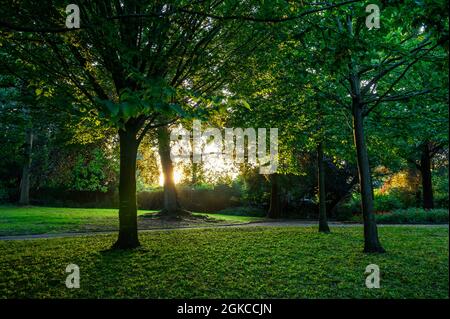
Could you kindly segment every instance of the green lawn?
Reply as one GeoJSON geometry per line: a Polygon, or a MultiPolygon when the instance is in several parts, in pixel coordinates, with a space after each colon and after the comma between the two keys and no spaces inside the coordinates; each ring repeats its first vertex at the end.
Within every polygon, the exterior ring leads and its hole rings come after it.
{"type": "Polygon", "coordinates": [[[379,227],[381,241],[388,252],[380,255],[362,254],[363,238],[361,227],[332,228],[332,234],[318,234],[316,227],[255,227],[160,231],[140,233],[142,248],[130,251],[108,251],[117,236],[112,234],[70,238],[17,241],[0,241],[0,298],[232,298],[448,298],[449,283],[448,278],[448,227],[414,227],[379,227]],[[378,264],[381,272],[381,289],[366,289],[364,272],[367,264],[378,264]],[[72,262],[80,267],[80,289],[65,288],[65,268],[72,262]]]}
{"type": "MultiPolygon", "coordinates": [[[[0,206],[0,236],[13,235],[38,234],[71,232],[105,231],[118,229],[118,209],[97,209],[75,208],[32,207],[0,206]]],[[[213,224],[217,224],[240,223],[259,220],[262,218],[242,216],[236,216],[217,214],[203,214],[195,213],[195,215],[206,215],[217,221],[213,224]]],[[[167,223],[163,224],[158,223],[149,224],[148,221],[140,220],[139,227],[141,229],[157,228],[175,226],[167,223]]],[[[147,211],[139,210],[138,215],[154,213],[154,211],[147,211]]],[[[204,222],[202,223],[197,223],[196,226],[205,226],[209,223],[204,222]]],[[[181,226],[190,226],[186,223],[181,226]]]]}

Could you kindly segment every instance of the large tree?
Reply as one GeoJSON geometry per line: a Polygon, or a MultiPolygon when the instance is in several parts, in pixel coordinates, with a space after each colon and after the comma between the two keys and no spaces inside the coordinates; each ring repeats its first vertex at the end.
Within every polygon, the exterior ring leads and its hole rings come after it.
{"type": "Polygon", "coordinates": [[[261,29],[252,22],[281,22],[300,18],[308,14],[329,9],[355,0],[322,7],[312,6],[306,10],[295,5],[298,14],[290,16],[291,6],[283,2],[268,3],[256,1],[241,2],[237,1],[148,1],[140,0],[118,1],[79,1],[81,26],[79,30],[61,27],[66,19],[64,1],[49,1],[44,4],[29,0],[22,0],[1,7],[0,31],[7,41],[2,41],[2,49],[15,57],[19,57],[33,68],[38,69],[43,77],[33,80],[49,87],[59,87],[76,96],[82,95],[90,103],[82,105],[90,108],[92,115],[106,118],[117,130],[120,142],[119,237],[114,247],[121,248],[131,248],[139,246],[137,230],[136,183],[136,156],[139,145],[148,130],[166,125],[176,120],[183,105],[192,105],[192,96],[201,96],[217,89],[231,76],[229,71],[245,62],[244,56],[262,41],[268,41],[261,29]]]}
{"type": "Polygon", "coordinates": [[[409,12],[403,7],[386,6],[383,10],[383,27],[378,30],[374,29],[370,30],[365,26],[365,14],[363,6],[357,6],[324,15],[317,26],[322,35],[323,42],[317,41],[319,37],[308,34],[299,40],[314,48],[316,59],[311,68],[316,69],[315,65],[320,65],[322,70],[332,78],[332,84],[316,88],[351,114],[359,177],[364,224],[365,252],[385,252],[379,241],[373,208],[373,190],[365,124],[366,119],[377,109],[388,104],[401,106],[401,102],[434,92],[437,88],[431,83],[417,83],[413,85],[406,81],[413,66],[420,61],[428,61],[432,63],[443,54],[442,46],[446,40],[437,35],[426,25],[417,25],[409,12]],[[398,9],[405,14],[406,22],[400,25],[397,19],[398,9]]]}
{"type": "Polygon", "coordinates": [[[435,58],[433,63],[427,62],[418,63],[412,67],[410,75],[405,79],[409,87],[431,85],[436,89],[431,93],[402,102],[402,107],[380,107],[373,111],[373,118],[367,124],[371,135],[385,142],[384,147],[389,148],[391,152],[385,152],[384,165],[386,166],[397,159],[403,160],[409,168],[420,172],[422,187],[422,206],[426,209],[434,208],[431,170],[433,158],[448,147],[448,77],[441,71],[448,68],[448,59],[445,55],[435,58]],[[388,131],[382,127],[389,127],[388,131]]]}

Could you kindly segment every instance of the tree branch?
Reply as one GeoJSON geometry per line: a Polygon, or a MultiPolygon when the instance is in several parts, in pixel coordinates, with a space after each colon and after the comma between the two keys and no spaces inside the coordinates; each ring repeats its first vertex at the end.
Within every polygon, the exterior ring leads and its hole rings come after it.
{"type": "Polygon", "coordinates": [[[81,27],[79,28],[74,28],[68,29],[70,28],[50,27],[38,28],[34,27],[20,26],[14,25],[8,22],[4,21],[0,21],[0,29],[4,29],[15,32],[22,32],[43,33],[58,33],[71,32],[76,31],[82,29],[81,27]]]}

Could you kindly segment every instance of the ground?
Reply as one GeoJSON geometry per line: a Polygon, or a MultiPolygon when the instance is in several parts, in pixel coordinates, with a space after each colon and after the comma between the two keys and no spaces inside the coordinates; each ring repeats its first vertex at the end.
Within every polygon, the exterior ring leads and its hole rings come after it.
{"type": "MultiPolygon", "coordinates": [[[[332,224],[331,234],[318,233],[316,225],[308,226],[304,223],[255,223],[237,227],[221,227],[223,222],[208,224],[208,228],[196,229],[149,230],[140,232],[141,248],[129,251],[110,251],[118,234],[92,234],[88,236],[44,239],[14,240],[0,240],[0,298],[448,298],[449,283],[448,278],[449,253],[447,225],[423,226],[379,226],[379,234],[387,254],[363,254],[363,228],[359,225],[342,227],[332,224]],[[365,285],[365,270],[368,264],[378,264],[381,274],[381,289],[368,289],[365,285]],[[65,287],[66,266],[74,263],[80,267],[80,289],[69,289],[65,287]]],[[[118,213],[113,210],[98,210],[0,207],[0,234],[52,233],[82,228],[83,223],[114,226],[117,220],[109,221],[118,213]]],[[[258,220],[228,216],[226,223],[258,220]]]]}
{"type": "Polygon", "coordinates": [[[448,298],[448,228],[444,227],[380,227],[380,236],[388,254],[362,254],[362,227],[332,227],[332,234],[319,234],[316,227],[254,227],[159,231],[143,232],[140,236],[142,247],[132,251],[109,251],[117,235],[100,235],[71,238],[45,239],[21,241],[0,241],[0,298],[224,298],[448,298]],[[378,264],[381,272],[381,289],[369,289],[365,287],[365,267],[370,264],[378,264]],[[80,289],[65,288],[66,266],[73,263],[80,267],[80,289]]]}

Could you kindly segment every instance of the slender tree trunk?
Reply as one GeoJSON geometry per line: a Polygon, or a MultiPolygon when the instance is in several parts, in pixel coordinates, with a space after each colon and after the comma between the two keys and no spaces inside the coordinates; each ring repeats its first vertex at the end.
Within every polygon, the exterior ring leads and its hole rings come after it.
{"type": "Polygon", "coordinates": [[[279,187],[278,183],[279,181],[279,177],[277,173],[270,174],[271,190],[270,205],[269,210],[267,216],[269,218],[280,218],[281,214],[280,200],[279,195],[279,187]]]}
{"type": "Polygon", "coordinates": [[[172,217],[177,217],[182,211],[179,204],[174,180],[173,169],[173,164],[170,155],[170,134],[168,128],[165,126],[158,128],[158,135],[159,153],[161,161],[162,169],[164,177],[164,190],[163,209],[160,214],[172,217]]]}
{"type": "Polygon", "coordinates": [[[370,170],[367,150],[365,141],[362,108],[357,103],[353,103],[353,121],[354,141],[356,149],[361,192],[362,208],[364,223],[364,237],[365,241],[364,252],[378,252],[380,253],[385,251],[379,242],[377,227],[373,210],[373,201],[371,181],[370,170]]]}
{"type": "Polygon", "coordinates": [[[30,180],[30,172],[32,160],[33,135],[32,129],[28,129],[26,133],[25,152],[25,157],[26,157],[24,165],[23,164],[22,175],[20,185],[20,194],[19,205],[29,205],[30,180]]]}
{"type": "Polygon", "coordinates": [[[136,161],[138,145],[136,138],[136,131],[131,128],[127,128],[127,131],[119,130],[120,148],[120,170],[119,193],[119,236],[113,248],[128,249],[140,246],[138,237],[137,220],[136,180],[136,161]]]}
{"type": "Polygon", "coordinates": [[[422,185],[423,199],[423,209],[434,209],[433,197],[432,182],[431,165],[431,161],[428,142],[424,144],[422,148],[421,161],[420,165],[422,185]]]}
{"type": "Polygon", "coordinates": [[[192,172],[191,185],[193,186],[197,185],[198,181],[198,172],[199,168],[198,167],[198,163],[196,163],[192,162],[192,172]]]}
{"type": "MultiPolygon", "coordinates": [[[[364,251],[369,253],[373,252],[380,253],[385,252],[379,240],[376,222],[374,212],[374,200],[372,190],[371,176],[369,162],[364,133],[364,122],[362,98],[361,87],[361,83],[354,57],[351,56],[349,66],[349,79],[351,90],[352,100],[353,126],[354,142],[357,154],[357,158],[361,196],[362,208],[364,224],[364,238],[365,242],[364,251]]],[[[347,14],[347,25],[349,36],[353,38],[353,31],[352,16],[347,14]]]]}
{"type": "Polygon", "coordinates": [[[329,233],[330,231],[327,220],[326,207],[326,199],[325,178],[325,174],[323,158],[323,145],[320,141],[317,146],[317,155],[318,177],[318,182],[319,204],[319,232],[329,233]]]}

